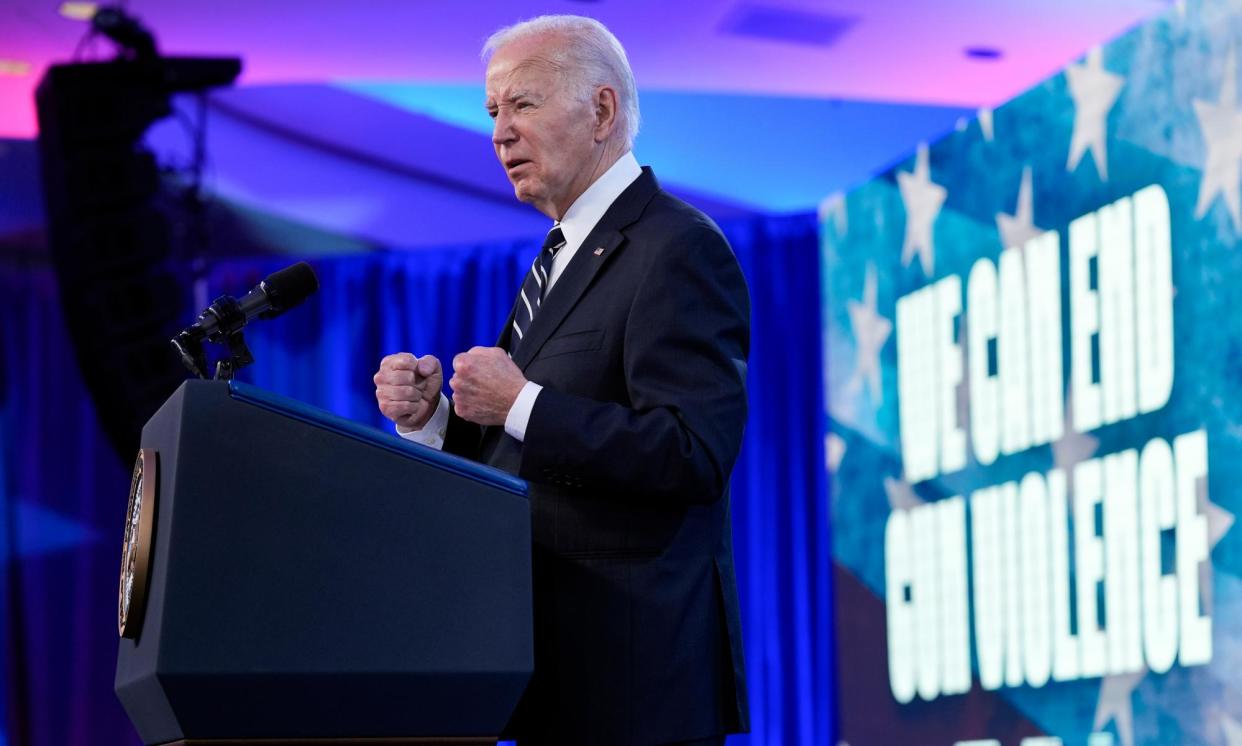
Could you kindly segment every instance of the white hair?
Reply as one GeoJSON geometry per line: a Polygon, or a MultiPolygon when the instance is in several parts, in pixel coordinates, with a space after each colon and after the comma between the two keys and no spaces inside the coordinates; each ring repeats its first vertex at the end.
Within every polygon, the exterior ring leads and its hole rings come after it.
{"type": "Polygon", "coordinates": [[[482,56],[485,60],[501,48],[514,42],[553,32],[565,38],[565,44],[553,53],[553,61],[567,77],[584,101],[592,100],[596,86],[612,86],[617,92],[622,135],[631,148],[639,129],[640,119],[638,97],[633,75],[624,49],[619,41],[602,23],[589,17],[570,15],[543,15],[502,28],[491,35],[483,45],[482,56]]]}

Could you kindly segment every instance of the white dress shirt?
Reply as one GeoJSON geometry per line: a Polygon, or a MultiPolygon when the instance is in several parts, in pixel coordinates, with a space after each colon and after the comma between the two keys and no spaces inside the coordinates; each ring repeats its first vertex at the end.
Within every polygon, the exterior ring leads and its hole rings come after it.
{"type": "MultiPolygon", "coordinates": [[[[566,244],[554,256],[545,296],[554,291],[555,284],[587,237],[612,204],[641,174],[641,169],[632,152],[627,152],[583,192],[554,227],[560,226],[566,244]]],[[[506,417],[505,432],[519,441],[524,441],[525,433],[535,401],[543,387],[529,380],[519,393],[506,417]]],[[[421,431],[397,432],[405,439],[438,449],[443,447],[449,415],[449,402],[442,393],[436,412],[421,431]]]]}

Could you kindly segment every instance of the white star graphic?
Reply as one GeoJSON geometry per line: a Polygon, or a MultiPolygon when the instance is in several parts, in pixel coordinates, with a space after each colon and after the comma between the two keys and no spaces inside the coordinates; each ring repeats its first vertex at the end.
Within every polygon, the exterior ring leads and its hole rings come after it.
{"type": "MultiPolygon", "coordinates": [[[[1072,407],[1073,395],[1072,386],[1067,386],[1064,401],[1064,417],[1063,436],[1051,445],[1053,455],[1054,467],[1064,472],[1067,476],[1071,475],[1075,464],[1092,458],[1098,448],[1098,439],[1085,433],[1080,433],[1075,430],[1073,424],[1072,407]]],[[[1068,493],[1072,491],[1072,482],[1067,479],[1068,493]]]]}
{"type": "Polygon", "coordinates": [[[1124,83],[1124,79],[1103,69],[1101,51],[1098,47],[1090,51],[1084,64],[1077,65],[1071,64],[1066,70],[1067,83],[1075,108],[1075,116],[1066,171],[1074,171],[1084,154],[1089,150],[1094,160],[1101,179],[1107,181],[1106,123],[1107,117],[1124,83]]]}
{"type": "Polygon", "coordinates": [[[853,394],[865,383],[875,403],[882,402],[883,394],[881,386],[879,354],[892,330],[892,322],[877,313],[877,278],[874,266],[867,264],[862,301],[851,300],[846,303],[851,326],[857,346],[855,368],[847,388],[853,394]]]}
{"type": "Polygon", "coordinates": [[[885,476],[884,481],[884,487],[891,510],[903,510],[918,507],[925,504],[924,500],[917,495],[909,484],[901,480],[885,476]]]}
{"type": "Polygon", "coordinates": [[[918,147],[915,169],[912,173],[901,171],[897,173],[898,184],[906,213],[906,229],[902,252],[902,264],[907,267],[917,251],[926,276],[930,277],[933,271],[934,261],[933,225],[947,196],[946,188],[930,180],[929,151],[924,142],[918,147]]]}
{"type": "Polygon", "coordinates": [[[1242,193],[1239,188],[1242,177],[1242,112],[1237,105],[1236,68],[1235,51],[1231,48],[1227,56],[1219,101],[1215,104],[1199,99],[1192,101],[1206,144],[1207,152],[1195,212],[1195,218],[1202,218],[1218,194],[1223,198],[1235,229],[1242,229],[1242,193]]]}
{"type": "Polygon", "coordinates": [[[1147,672],[1146,668],[1132,673],[1106,676],[1102,680],[1094,718],[1093,730],[1099,731],[1110,721],[1115,722],[1121,744],[1125,746],[1134,746],[1132,697],[1133,691],[1145,676],[1147,672]]]}
{"type": "Polygon", "coordinates": [[[843,438],[835,433],[829,433],[825,439],[825,454],[827,469],[832,473],[836,473],[844,456],[846,449],[846,444],[843,438]]]}
{"type": "Polygon", "coordinates": [[[1209,530],[1209,549],[1214,548],[1223,538],[1235,522],[1236,518],[1234,514],[1214,503],[1208,502],[1205,509],[1209,530]]]}
{"type": "Polygon", "coordinates": [[[839,191],[831,194],[819,204],[819,219],[821,224],[831,218],[838,237],[844,237],[848,230],[848,216],[844,194],[839,191]]]}
{"type": "Polygon", "coordinates": [[[1242,726],[1238,721],[1227,715],[1221,716],[1221,729],[1223,737],[1223,743],[1227,746],[1242,746],[1242,726]]]}
{"type": "Polygon", "coordinates": [[[986,142],[992,142],[994,138],[993,109],[988,108],[981,108],[978,112],[978,119],[981,131],[986,142]]]}
{"type": "Polygon", "coordinates": [[[1002,241],[1002,249],[1015,248],[1023,248],[1029,239],[1039,236],[1043,231],[1033,224],[1033,192],[1031,166],[1024,167],[1017,199],[1016,212],[1011,215],[1000,212],[996,213],[996,222],[1002,241]]]}
{"type": "MultiPolygon", "coordinates": [[[[1199,481],[1197,489],[1197,500],[1200,511],[1205,517],[1208,529],[1208,551],[1211,552],[1231,528],[1235,521],[1235,514],[1210,501],[1207,492],[1206,479],[1199,481]]],[[[1205,613],[1209,615],[1214,611],[1214,587],[1213,580],[1214,568],[1208,563],[1207,571],[1199,574],[1199,589],[1205,613]]]]}

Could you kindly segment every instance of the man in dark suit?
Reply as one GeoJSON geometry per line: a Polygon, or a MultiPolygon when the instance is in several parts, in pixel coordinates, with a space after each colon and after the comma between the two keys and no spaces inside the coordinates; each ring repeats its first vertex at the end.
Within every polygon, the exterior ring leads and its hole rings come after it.
{"type": "Polygon", "coordinates": [[[529,481],[534,551],[535,676],[512,726],[524,744],[721,744],[725,733],[746,730],[748,720],[729,515],[728,483],[746,420],[745,371],[749,340],[749,301],[742,274],[724,237],[708,217],[660,189],[650,169],[640,169],[629,149],[638,126],[637,98],[625,53],[611,33],[592,19],[554,15],[501,30],[488,41],[487,109],[495,121],[493,143],[517,196],[556,221],[519,294],[496,347],[476,347],[453,358],[452,404],[443,396],[441,364],[433,356],[388,355],[375,376],[379,407],[405,437],[494,465],[529,481]]]}

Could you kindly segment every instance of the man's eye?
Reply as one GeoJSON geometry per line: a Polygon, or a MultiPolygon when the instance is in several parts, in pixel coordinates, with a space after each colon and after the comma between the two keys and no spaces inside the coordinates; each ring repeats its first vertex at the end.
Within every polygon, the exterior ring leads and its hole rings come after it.
{"type": "Polygon", "coordinates": [[[487,111],[488,116],[493,119],[497,118],[498,114],[497,110],[492,109],[487,111]]]}

